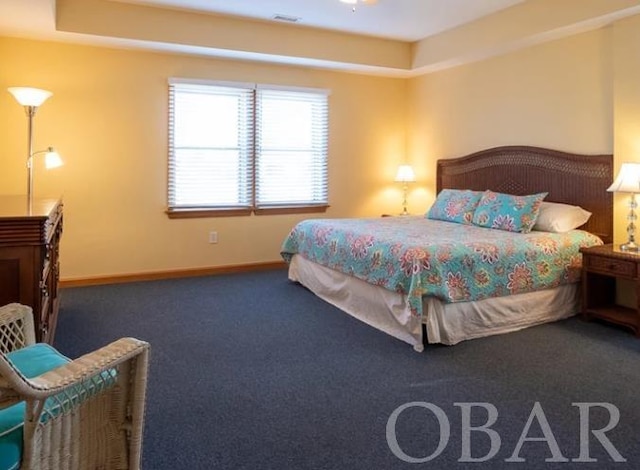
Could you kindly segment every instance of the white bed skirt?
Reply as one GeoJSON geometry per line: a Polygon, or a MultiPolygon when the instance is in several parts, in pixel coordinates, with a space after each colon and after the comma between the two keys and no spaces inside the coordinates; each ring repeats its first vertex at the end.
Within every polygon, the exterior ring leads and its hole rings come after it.
{"type": "Polygon", "coordinates": [[[464,340],[516,331],[528,327],[569,317],[577,313],[579,309],[578,284],[571,284],[552,289],[472,302],[444,303],[438,299],[429,297],[423,300],[423,320],[411,314],[405,301],[405,296],[316,264],[299,255],[294,255],[289,266],[289,279],[303,285],[319,297],[364,322],[412,345],[416,351],[423,351],[422,321],[426,324],[427,342],[452,345],[464,340]]]}

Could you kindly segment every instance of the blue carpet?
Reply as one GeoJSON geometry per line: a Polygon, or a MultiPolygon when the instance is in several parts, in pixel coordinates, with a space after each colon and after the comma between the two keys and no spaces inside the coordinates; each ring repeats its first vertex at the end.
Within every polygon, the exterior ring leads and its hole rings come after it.
{"type": "MultiPolygon", "coordinates": [[[[544,468],[573,469],[640,468],[640,341],[626,330],[574,318],[509,334],[464,342],[453,347],[430,345],[419,355],[411,347],[356,320],[320,300],[304,288],[288,281],[284,269],[254,273],[64,289],[55,344],[62,353],[74,358],[123,336],[135,336],[152,344],[143,463],[146,470],[210,469],[412,469],[419,468],[528,469],[544,468]],[[484,462],[460,462],[463,444],[461,403],[491,403],[497,412],[497,421],[489,427],[501,439],[495,456],[484,462]],[[609,403],[620,411],[620,422],[605,435],[626,462],[614,463],[611,453],[592,433],[587,433],[591,463],[572,461],[580,456],[580,410],[571,403],[609,403]],[[414,401],[438,406],[450,428],[446,447],[435,456],[443,429],[433,412],[415,405],[401,412],[393,429],[398,448],[410,458],[434,457],[428,463],[406,463],[391,451],[386,437],[389,418],[398,407],[414,401]],[[552,457],[549,431],[566,463],[544,461],[552,457]],[[537,401],[549,426],[544,428],[539,412],[528,427],[527,422],[537,401]],[[520,462],[507,462],[519,445],[520,462]]],[[[488,432],[470,431],[470,457],[489,456],[493,444],[488,432]]],[[[591,429],[602,429],[610,419],[607,409],[593,406],[589,415],[591,429]]],[[[487,409],[471,405],[471,426],[481,426],[487,422],[487,409]]]]}

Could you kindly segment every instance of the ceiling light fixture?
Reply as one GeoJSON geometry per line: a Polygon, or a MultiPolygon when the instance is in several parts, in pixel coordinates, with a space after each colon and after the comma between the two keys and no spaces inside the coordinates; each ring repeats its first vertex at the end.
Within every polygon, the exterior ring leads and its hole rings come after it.
{"type": "Polygon", "coordinates": [[[372,5],[376,4],[378,0],[339,0],[343,3],[353,5],[352,10],[354,13],[356,10],[356,6],[360,4],[365,5],[372,5]]]}

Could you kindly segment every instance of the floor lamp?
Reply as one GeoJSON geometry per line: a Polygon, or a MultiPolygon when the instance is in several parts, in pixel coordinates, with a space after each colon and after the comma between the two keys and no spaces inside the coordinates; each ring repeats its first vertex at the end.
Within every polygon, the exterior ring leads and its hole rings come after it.
{"type": "Polygon", "coordinates": [[[36,156],[41,155],[45,155],[45,165],[48,169],[57,167],[63,164],[61,158],[52,147],[48,147],[47,150],[37,151],[33,152],[33,121],[37,110],[52,94],[51,92],[41,89],[26,87],[12,87],[7,89],[24,108],[28,119],[28,150],[26,163],[28,172],[27,185],[27,198],[30,209],[32,207],[33,199],[33,161],[36,156]]]}

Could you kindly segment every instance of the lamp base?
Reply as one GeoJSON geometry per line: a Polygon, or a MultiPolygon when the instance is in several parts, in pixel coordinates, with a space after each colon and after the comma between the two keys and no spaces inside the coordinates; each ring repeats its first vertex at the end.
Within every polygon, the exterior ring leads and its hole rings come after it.
{"type": "Polygon", "coordinates": [[[640,246],[638,246],[635,242],[631,241],[628,242],[620,245],[620,247],[619,247],[621,251],[630,252],[639,252],[640,250],[640,246]]]}

